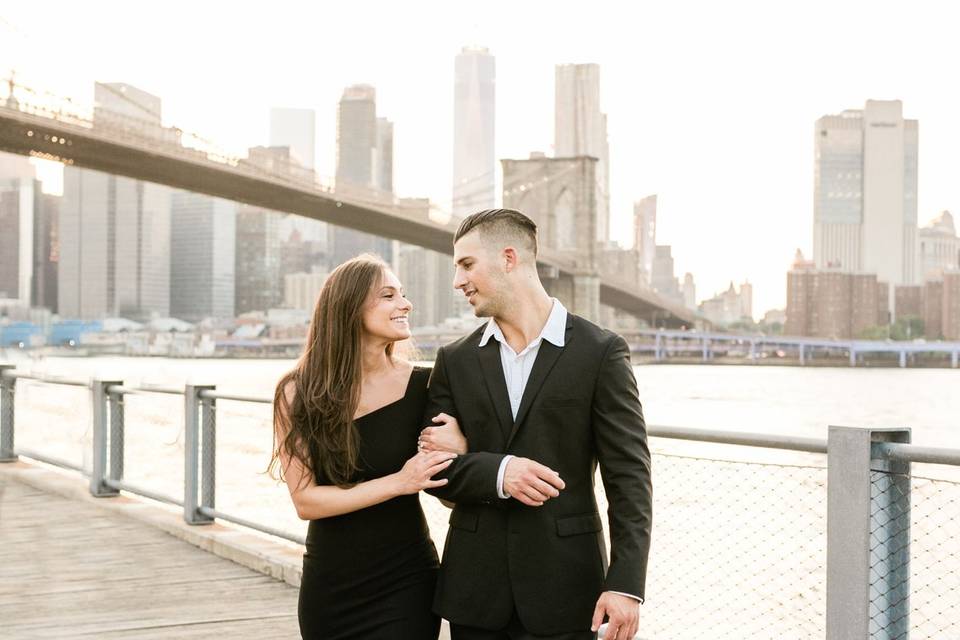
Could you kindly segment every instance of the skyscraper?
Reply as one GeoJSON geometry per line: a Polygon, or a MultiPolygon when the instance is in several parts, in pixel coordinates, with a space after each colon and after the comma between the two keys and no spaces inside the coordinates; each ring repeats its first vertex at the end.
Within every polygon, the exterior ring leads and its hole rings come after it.
{"type": "Polygon", "coordinates": [[[264,311],[280,306],[283,299],[283,289],[280,228],[284,214],[247,205],[238,205],[236,217],[235,283],[235,313],[239,315],[251,311],[264,311]]]}
{"type": "Polygon", "coordinates": [[[31,282],[33,274],[33,259],[35,215],[35,203],[40,192],[39,183],[35,180],[33,168],[25,157],[0,154],[0,231],[0,299],[17,300],[16,306],[29,307],[31,300],[31,282]]]}
{"type": "Polygon", "coordinates": [[[112,316],[121,316],[143,320],[154,314],[169,315],[170,295],[170,190],[165,187],[91,170],[65,166],[64,171],[64,188],[60,211],[60,258],[58,268],[58,310],[61,316],[69,318],[96,319],[112,316]]]}
{"type": "Polygon", "coordinates": [[[315,169],[315,112],[310,109],[284,108],[271,108],[270,113],[270,123],[269,146],[274,147],[290,147],[293,159],[306,169],[315,169]]]}
{"type": "Polygon", "coordinates": [[[920,277],[924,279],[936,277],[945,270],[960,269],[960,238],[957,234],[952,214],[948,211],[943,211],[939,216],[918,232],[920,247],[920,277]]]}
{"type": "Polygon", "coordinates": [[[806,260],[798,249],[793,267],[787,274],[787,304],[784,334],[796,336],[818,336],[836,339],[858,337],[868,330],[888,324],[889,319],[888,283],[878,282],[875,274],[849,273],[836,268],[818,269],[812,261],[806,260]]]}
{"type": "Polygon", "coordinates": [[[180,130],[173,128],[165,128],[162,124],[162,102],[160,98],[126,83],[104,83],[96,82],[94,86],[94,124],[103,124],[108,126],[134,129],[139,136],[144,135],[167,142],[178,143],[180,139],[180,130]]]}
{"type": "Polygon", "coordinates": [[[369,85],[352,85],[345,89],[339,103],[337,126],[337,150],[336,179],[338,188],[343,185],[371,188],[375,186],[374,162],[377,154],[378,130],[376,110],[376,89],[369,85]]]}
{"type": "MultiPolygon", "coordinates": [[[[95,319],[111,316],[121,316],[143,320],[154,314],[168,316],[170,301],[170,189],[163,186],[67,165],[64,169],[64,186],[59,225],[60,257],[58,268],[58,311],[64,317],[95,319]]],[[[94,124],[103,123],[110,125],[135,123],[137,130],[158,137],[176,137],[176,132],[162,128],[160,98],[125,83],[96,83],[94,89],[95,103],[94,124]]]]}
{"type": "MultiPolygon", "coordinates": [[[[310,170],[315,170],[315,111],[308,109],[286,108],[271,108],[270,115],[269,153],[276,155],[278,149],[285,147],[289,150],[288,160],[310,170]]],[[[329,226],[324,222],[290,214],[283,217],[279,231],[282,240],[288,240],[295,228],[299,233],[300,240],[328,245],[329,226]]]]}
{"type": "Polygon", "coordinates": [[[676,300],[682,300],[680,294],[679,283],[674,271],[674,261],[672,255],[672,247],[668,245],[656,245],[654,258],[651,270],[651,281],[653,289],[665,297],[676,300]]]}
{"type": "Polygon", "coordinates": [[[634,227],[636,235],[634,245],[638,253],[641,266],[641,276],[649,286],[652,280],[653,264],[656,254],[656,229],[657,195],[653,194],[638,201],[634,204],[634,227]]]}
{"type": "Polygon", "coordinates": [[[475,211],[493,207],[495,200],[495,174],[496,170],[495,149],[495,58],[484,47],[464,47],[455,60],[453,184],[452,208],[454,216],[463,217],[475,211]]]}
{"type": "MultiPolygon", "coordinates": [[[[368,85],[352,85],[344,90],[338,108],[336,187],[344,196],[392,202],[393,150],[393,124],[382,118],[378,120],[376,113],[376,89],[368,85]]],[[[341,227],[333,226],[331,236],[332,267],[362,252],[373,252],[389,263],[393,261],[392,241],[381,237],[341,227]]]]}
{"type": "MultiPolygon", "coordinates": [[[[302,227],[321,223],[317,221],[248,205],[238,205],[236,227],[235,274],[235,313],[239,314],[251,311],[265,311],[279,306],[283,298],[283,241],[289,239],[297,221],[302,227]]],[[[291,149],[287,146],[253,147],[248,150],[248,159],[257,165],[271,169],[288,167],[290,162],[296,162],[291,149]]]]}
{"type": "Polygon", "coordinates": [[[172,202],[171,269],[171,315],[194,323],[205,318],[229,319],[235,316],[235,281],[236,205],[228,201],[203,195],[179,191],[174,193],[172,202]]]}
{"type": "Polygon", "coordinates": [[[891,286],[916,283],[918,276],[917,235],[917,194],[918,122],[902,118],[902,102],[869,100],[863,110],[847,110],[838,115],[827,115],[816,121],[815,132],[814,261],[818,269],[836,268],[846,272],[872,273],[891,286]]]}
{"type": "Polygon", "coordinates": [[[596,187],[597,217],[595,239],[604,243],[609,240],[609,152],[606,115],[600,111],[600,67],[596,64],[565,64],[556,66],[555,77],[555,157],[590,156],[598,159],[596,171],[596,187]]]}
{"type": "Polygon", "coordinates": [[[375,149],[375,160],[372,181],[374,188],[380,191],[392,194],[394,190],[393,167],[393,147],[394,125],[388,118],[377,117],[377,133],[375,149]]]}

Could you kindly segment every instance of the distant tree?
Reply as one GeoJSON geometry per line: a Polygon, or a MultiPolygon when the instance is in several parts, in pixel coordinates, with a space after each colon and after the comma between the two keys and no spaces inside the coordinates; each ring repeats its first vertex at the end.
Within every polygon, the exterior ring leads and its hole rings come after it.
{"type": "Polygon", "coordinates": [[[759,323],[758,328],[763,334],[774,336],[783,334],[783,323],[776,321],[769,324],[763,322],[759,323]]]}
{"type": "Polygon", "coordinates": [[[924,336],[924,323],[921,318],[914,316],[907,316],[898,319],[891,327],[890,332],[891,339],[898,341],[909,341],[924,336]]]}
{"type": "Polygon", "coordinates": [[[886,325],[878,326],[880,325],[867,328],[861,331],[856,337],[860,339],[873,340],[886,340],[889,336],[890,327],[886,325]]]}
{"type": "Polygon", "coordinates": [[[738,332],[747,333],[756,332],[758,329],[758,324],[751,319],[743,318],[726,326],[727,330],[733,332],[738,332]]]}
{"type": "Polygon", "coordinates": [[[914,316],[906,316],[899,319],[891,325],[872,326],[862,331],[857,337],[862,339],[877,340],[910,341],[924,336],[924,324],[921,318],[914,316]]]}

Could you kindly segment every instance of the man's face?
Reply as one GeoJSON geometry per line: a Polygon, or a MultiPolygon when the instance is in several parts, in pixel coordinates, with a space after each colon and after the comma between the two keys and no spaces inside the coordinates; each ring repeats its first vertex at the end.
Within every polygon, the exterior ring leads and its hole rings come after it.
{"type": "Polygon", "coordinates": [[[504,269],[504,262],[501,258],[498,251],[482,241],[481,233],[473,231],[460,238],[454,245],[455,274],[453,284],[454,288],[463,292],[471,305],[477,317],[495,317],[500,315],[505,307],[504,302],[507,297],[508,290],[504,269]]]}

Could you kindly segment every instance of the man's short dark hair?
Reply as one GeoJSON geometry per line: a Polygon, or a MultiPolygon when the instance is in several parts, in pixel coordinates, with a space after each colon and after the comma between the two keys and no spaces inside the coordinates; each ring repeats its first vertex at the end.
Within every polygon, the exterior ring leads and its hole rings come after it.
{"type": "Polygon", "coordinates": [[[490,209],[473,213],[462,221],[455,235],[454,243],[464,236],[475,230],[504,239],[518,239],[526,244],[526,249],[532,252],[533,256],[537,256],[537,225],[527,216],[519,211],[511,209],[490,209]]]}

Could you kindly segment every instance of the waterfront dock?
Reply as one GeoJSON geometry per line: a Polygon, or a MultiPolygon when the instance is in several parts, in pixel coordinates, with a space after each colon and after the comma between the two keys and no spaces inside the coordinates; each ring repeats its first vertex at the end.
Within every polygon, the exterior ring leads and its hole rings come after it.
{"type": "MultiPolygon", "coordinates": [[[[297,638],[297,589],[288,583],[206,551],[158,526],[169,514],[169,525],[176,525],[177,516],[146,502],[125,497],[98,499],[82,495],[84,487],[81,479],[21,463],[0,466],[0,616],[3,638],[113,638],[136,639],[228,637],[238,639],[297,638]]],[[[220,525],[200,534],[230,538],[234,532],[220,525]]]]}

